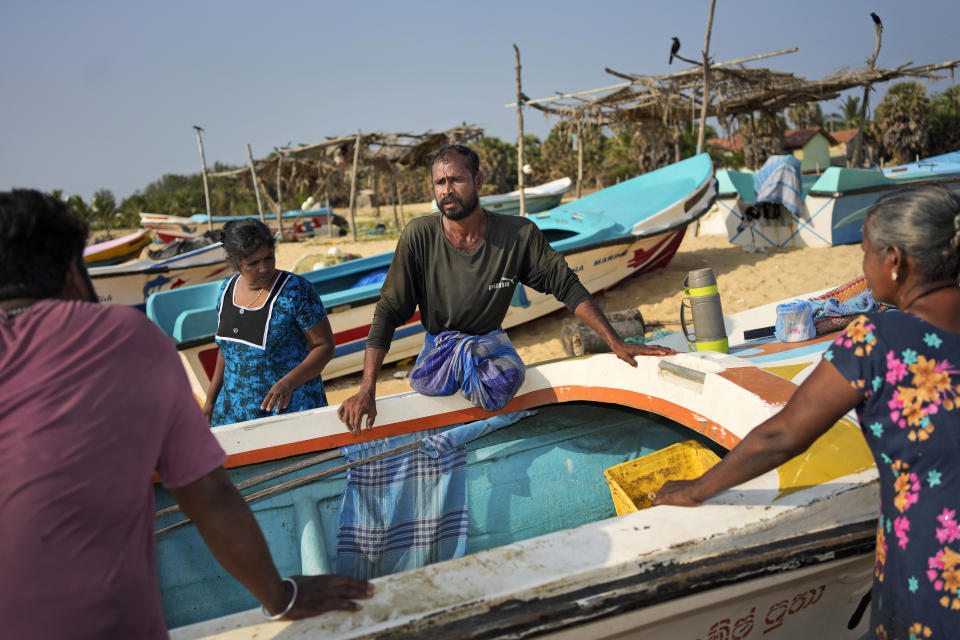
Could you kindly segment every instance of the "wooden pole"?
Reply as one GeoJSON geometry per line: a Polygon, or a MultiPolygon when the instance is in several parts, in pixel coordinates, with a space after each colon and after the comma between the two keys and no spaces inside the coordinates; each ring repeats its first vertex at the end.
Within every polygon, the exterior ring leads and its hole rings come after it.
{"type": "Polygon", "coordinates": [[[577,118],[578,160],[577,187],[577,199],[582,198],[583,163],[583,148],[582,125],[582,118],[577,118]]]}
{"type": "Polygon", "coordinates": [[[329,193],[326,190],[325,195],[325,208],[327,213],[328,229],[328,233],[331,238],[335,237],[334,224],[334,217],[330,205],[329,193]]]}
{"type": "Polygon", "coordinates": [[[350,217],[353,239],[356,243],[358,239],[356,224],[356,188],[359,152],[361,141],[361,133],[358,128],[355,144],[353,162],[353,167],[351,175],[351,185],[349,206],[350,210],[350,217]]]}
{"type": "MultiPolygon", "coordinates": [[[[405,218],[404,205],[402,193],[402,184],[398,182],[396,191],[397,199],[399,210],[400,219],[402,227],[405,227],[405,218]]],[[[399,173],[397,177],[399,178],[399,173]]]]}
{"type": "Polygon", "coordinates": [[[277,211],[276,213],[279,229],[280,242],[283,242],[284,238],[283,219],[282,221],[283,200],[281,187],[282,165],[283,154],[278,152],[278,161],[276,185],[277,193],[277,211]]]}
{"type": "Polygon", "coordinates": [[[397,170],[392,165],[389,173],[389,177],[391,186],[391,197],[396,230],[400,231],[401,229],[400,220],[398,216],[397,201],[398,203],[398,188],[395,174],[397,170]]]}
{"type": "Polygon", "coordinates": [[[203,130],[200,126],[193,125],[194,130],[195,128],[200,153],[202,169],[202,179],[204,188],[208,231],[212,231],[212,221],[210,195],[208,184],[204,150],[201,133],[203,130]]]}
{"type": "Polygon", "coordinates": [[[705,125],[706,115],[709,103],[709,50],[715,6],[717,0],[711,0],[705,40],[705,46],[702,53],[703,59],[703,91],[697,147],[697,154],[701,153],[704,144],[705,134],[705,125]]]}
{"type": "Polygon", "coordinates": [[[250,144],[248,143],[246,146],[251,170],[253,187],[255,194],[259,215],[261,222],[265,222],[263,207],[258,186],[258,181],[250,144]]]}
{"type": "MultiPolygon", "coordinates": [[[[869,93],[872,85],[868,83],[864,87],[863,98],[860,111],[858,132],[854,138],[854,149],[852,155],[852,161],[853,167],[858,168],[862,166],[863,162],[863,144],[865,123],[869,93]]],[[[868,68],[872,71],[875,67],[875,63],[878,56],[881,44],[882,28],[882,24],[875,24],[875,47],[872,56],[868,62],[868,68]]]]}
{"type": "Polygon", "coordinates": [[[515,51],[516,69],[517,106],[518,124],[518,143],[517,147],[518,155],[518,186],[520,193],[520,216],[526,216],[524,182],[525,183],[523,170],[524,164],[524,137],[523,114],[522,110],[523,106],[523,94],[521,88],[521,69],[519,49],[515,43],[513,47],[515,51]]]}
{"type": "Polygon", "coordinates": [[[375,204],[375,216],[378,220],[381,216],[379,188],[379,172],[375,164],[371,166],[372,179],[372,185],[373,197],[375,204]]]}

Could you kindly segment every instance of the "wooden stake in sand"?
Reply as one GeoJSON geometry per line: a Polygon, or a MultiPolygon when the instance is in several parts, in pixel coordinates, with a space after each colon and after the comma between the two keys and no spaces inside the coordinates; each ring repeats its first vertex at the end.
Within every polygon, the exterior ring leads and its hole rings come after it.
{"type": "MultiPolygon", "coordinates": [[[[868,83],[864,85],[864,90],[859,117],[858,131],[853,140],[852,165],[856,168],[862,167],[863,161],[863,133],[871,84],[868,83]]],[[[868,67],[870,71],[874,70],[876,61],[881,46],[882,30],[882,23],[876,13],[871,13],[874,22],[875,32],[875,45],[872,57],[868,60],[868,67]]]]}
{"type": "Polygon", "coordinates": [[[208,184],[204,150],[201,134],[204,130],[197,125],[193,125],[197,136],[201,160],[202,170],[202,179],[204,188],[207,218],[208,231],[212,231],[211,204],[208,184]]]}
{"type": "Polygon", "coordinates": [[[252,182],[258,208],[259,216],[261,222],[265,222],[263,207],[258,186],[258,181],[250,144],[246,144],[252,177],[252,182]]]}
{"type": "Polygon", "coordinates": [[[351,184],[349,205],[350,211],[350,218],[353,240],[355,243],[358,239],[356,224],[356,188],[359,152],[361,141],[361,133],[359,129],[358,130],[355,142],[353,162],[353,167],[351,175],[351,184]]]}
{"type": "Polygon", "coordinates": [[[515,52],[516,69],[517,108],[518,120],[518,187],[520,191],[520,216],[526,216],[524,182],[524,136],[523,115],[522,110],[524,101],[527,97],[522,93],[521,86],[521,69],[519,49],[516,44],[512,44],[515,52]]]}
{"type": "Polygon", "coordinates": [[[716,0],[711,0],[708,22],[705,40],[705,46],[702,53],[703,61],[703,90],[697,148],[698,155],[702,151],[705,139],[705,122],[707,115],[707,110],[709,103],[709,87],[710,67],[708,54],[711,36],[713,19],[716,0]]]}

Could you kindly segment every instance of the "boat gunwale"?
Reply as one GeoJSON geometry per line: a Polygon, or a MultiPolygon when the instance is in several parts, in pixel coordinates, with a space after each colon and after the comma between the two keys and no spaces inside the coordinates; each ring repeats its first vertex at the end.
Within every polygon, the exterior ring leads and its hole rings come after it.
{"type": "Polygon", "coordinates": [[[899,181],[896,183],[887,183],[848,189],[841,191],[836,191],[810,190],[806,196],[833,198],[839,198],[845,196],[856,195],[882,191],[890,191],[920,184],[938,184],[960,182],[960,174],[955,176],[937,177],[919,177],[911,179],[905,177],[891,178],[883,176],[886,179],[899,181]]]}

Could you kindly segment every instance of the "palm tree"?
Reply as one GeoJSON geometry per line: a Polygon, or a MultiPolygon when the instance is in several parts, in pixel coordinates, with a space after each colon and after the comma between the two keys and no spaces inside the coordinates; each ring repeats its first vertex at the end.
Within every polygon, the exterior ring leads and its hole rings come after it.
{"type": "Polygon", "coordinates": [[[818,103],[802,103],[792,106],[787,109],[787,115],[790,120],[796,129],[801,129],[823,125],[823,113],[818,103]]]}
{"type": "Polygon", "coordinates": [[[840,114],[844,124],[848,128],[859,128],[860,124],[860,98],[855,96],[848,96],[842,104],[840,114]]]}
{"type": "Polygon", "coordinates": [[[903,82],[892,86],[876,109],[874,116],[874,135],[879,142],[885,155],[891,156],[896,163],[908,162],[917,156],[926,154],[929,138],[927,127],[930,102],[926,95],[924,86],[917,82],[903,82]]]}
{"type": "Polygon", "coordinates": [[[762,112],[755,117],[752,113],[738,118],[739,132],[743,143],[744,159],[746,166],[755,170],[760,168],[770,155],[778,155],[783,153],[783,135],[786,128],[786,121],[782,113],[762,112]]]}
{"type": "Polygon", "coordinates": [[[955,85],[935,96],[930,105],[929,125],[930,153],[934,155],[950,152],[960,149],[960,85],[955,85]]]}

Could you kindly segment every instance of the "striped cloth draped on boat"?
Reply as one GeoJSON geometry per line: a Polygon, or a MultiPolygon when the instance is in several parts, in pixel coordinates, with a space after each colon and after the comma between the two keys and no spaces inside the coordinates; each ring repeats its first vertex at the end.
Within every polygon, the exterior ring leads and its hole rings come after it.
{"type": "Polygon", "coordinates": [[[423,395],[434,396],[453,395],[457,390],[474,405],[489,411],[499,410],[512,399],[524,381],[525,373],[524,364],[502,328],[487,334],[476,336],[457,331],[445,331],[438,334],[426,334],[423,348],[408,379],[412,388],[423,395]]]}
{"type": "Polygon", "coordinates": [[[418,440],[425,441],[420,449],[358,466],[347,471],[347,484],[340,508],[337,558],[337,573],[366,579],[419,567],[465,555],[468,526],[466,482],[466,443],[535,413],[531,410],[522,410],[466,424],[388,438],[342,447],[340,452],[349,463],[418,440]]]}
{"type": "Polygon", "coordinates": [[[759,203],[764,202],[773,202],[781,204],[786,208],[796,217],[801,216],[802,204],[802,194],[801,161],[792,155],[775,155],[769,157],[762,167],[754,176],[755,201],[759,203]]]}

